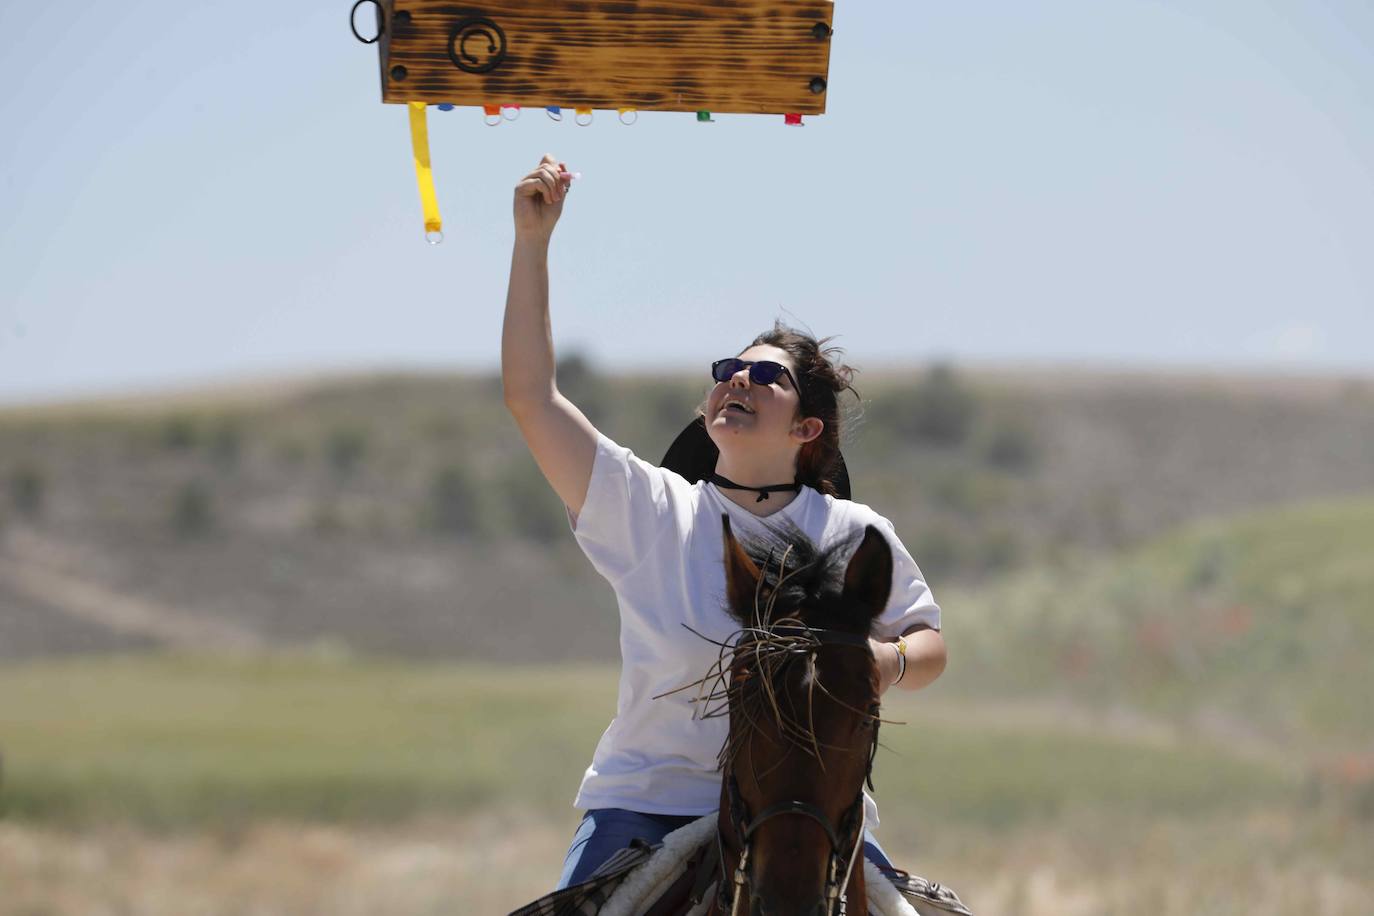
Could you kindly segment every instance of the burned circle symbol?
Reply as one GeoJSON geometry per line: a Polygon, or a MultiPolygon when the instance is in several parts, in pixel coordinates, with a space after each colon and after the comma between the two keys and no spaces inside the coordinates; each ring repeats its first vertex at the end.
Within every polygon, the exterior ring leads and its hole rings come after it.
{"type": "Polygon", "coordinates": [[[454,65],[465,72],[477,74],[489,72],[499,66],[505,58],[507,50],[506,36],[501,28],[492,20],[482,17],[472,17],[459,21],[449,33],[448,53],[454,65]]]}

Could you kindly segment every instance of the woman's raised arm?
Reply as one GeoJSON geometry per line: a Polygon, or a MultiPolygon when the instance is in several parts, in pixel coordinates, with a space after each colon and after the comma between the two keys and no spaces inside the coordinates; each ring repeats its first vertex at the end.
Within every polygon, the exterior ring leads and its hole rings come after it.
{"type": "Polygon", "coordinates": [[[549,308],[548,249],[570,182],[560,177],[565,168],[551,155],[545,155],[539,166],[517,184],[514,198],[515,238],[502,338],[502,374],[504,398],[544,476],[575,516],[581,512],[591,478],[598,432],[584,414],[557,390],[549,308]]]}

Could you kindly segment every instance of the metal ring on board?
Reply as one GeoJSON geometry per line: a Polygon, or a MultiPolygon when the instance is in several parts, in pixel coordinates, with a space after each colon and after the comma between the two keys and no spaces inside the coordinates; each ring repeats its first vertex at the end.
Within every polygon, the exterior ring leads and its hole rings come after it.
{"type": "Polygon", "coordinates": [[[555,122],[561,122],[563,119],[561,112],[561,107],[557,106],[549,106],[545,109],[548,117],[555,122]]]}
{"type": "Polygon", "coordinates": [[[575,122],[580,126],[589,126],[592,122],[594,116],[592,110],[589,109],[584,111],[577,111],[575,117],[575,122]],[[585,114],[586,121],[582,120],[585,114]]]}
{"type": "Polygon", "coordinates": [[[430,230],[425,233],[426,241],[431,245],[439,245],[443,240],[443,234],[441,230],[430,230]]]}
{"type": "Polygon", "coordinates": [[[499,114],[484,114],[484,122],[487,126],[492,127],[500,126],[505,119],[499,114]]]}
{"type": "Polygon", "coordinates": [[[364,44],[376,43],[382,35],[384,30],[383,10],[379,0],[357,0],[353,6],[350,15],[350,28],[358,41],[364,44]],[[373,3],[376,10],[377,34],[370,40],[362,38],[356,27],[356,13],[359,6],[368,2],[373,3]]]}
{"type": "Polygon", "coordinates": [[[628,125],[633,125],[637,120],[638,114],[636,109],[632,108],[621,108],[618,114],[621,123],[628,125]],[[631,115],[629,120],[625,119],[627,113],[631,115]]]}
{"type": "Polygon", "coordinates": [[[508,121],[514,121],[519,118],[521,111],[521,106],[517,104],[501,105],[500,107],[501,113],[504,119],[508,121]],[[507,110],[514,110],[515,113],[513,117],[507,115],[507,110]]]}

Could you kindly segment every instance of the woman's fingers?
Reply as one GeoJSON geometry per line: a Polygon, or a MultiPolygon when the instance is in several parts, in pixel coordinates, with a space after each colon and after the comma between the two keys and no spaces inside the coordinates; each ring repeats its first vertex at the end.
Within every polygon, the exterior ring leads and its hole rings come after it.
{"type": "Polygon", "coordinates": [[[517,196],[526,197],[533,197],[538,196],[544,198],[547,202],[547,192],[542,182],[538,177],[531,175],[521,180],[516,187],[516,192],[517,196]]]}
{"type": "Polygon", "coordinates": [[[555,189],[554,183],[550,175],[548,165],[541,165],[534,173],[539,180],[546,191],[552,196],[555,189]]]}
{"type": "Polygon", "coordinates": [[[561,199],[561,185],[558,174],[559,170],[556,157],[550,153],[546,153],[541,159],[538,171],[543,172],[547,179],[546,184],[554,201],[561,199]]]}
{"type": "Polygon", "coordinates": [[[540,181],[546,202],[551,204],[557,199],[556,186],[556,182],[550,177],[546,166],[542,166],[537,170],[537,174],[540,181]]]}
{"type": "Polygon", "coordinates": [[[564,194],[564,188],[562,183],[558,176],[556,167],[541,167],[540,173],[540,178],[553,201],[562,201],[564,194]]]}
{"type": "Polygon", "coordinates": [[[567,168],[551,154],[545,154],[539,166],[518,183],[516,190],[519,195],[532,197],[539,194],[548,205],[562,200],[568,187],[560,177],[561,172],[567,168]]]}
{"type": "Polygon", "coordinates": [[[517,185],[517,192],[523,195],[532,197],[537,195],[542,197],[546,203],[552,203],[555,183],[542,168],[533,171],[517,185]]]}

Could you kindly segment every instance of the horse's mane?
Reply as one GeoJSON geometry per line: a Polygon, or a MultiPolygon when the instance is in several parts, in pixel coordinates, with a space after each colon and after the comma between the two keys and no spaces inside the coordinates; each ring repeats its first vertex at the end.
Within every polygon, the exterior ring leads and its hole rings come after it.
{"type": "Polygon", "coordinates": [[[750,626],[766,625],[776,620],[779,613],[800,612],[799,617],[812,627],[838,630],[867,636],[871,622],[867,615],[858,618],[843,612],[836,602],[821,599],[837,599],[842,591],[847,563],[864,535],[863,529],[819,548],[794,522],[783,520],[765,525],[762,533],[738,538],[739,545],[761,571],[761,594],[767,596],[768,608],[727,608],[728,613],[750,626]]]}
{"type": "MultiPolygon", "coordinates": [[[[732,607],[727,595],[725,609],[742,627],[721,641],[682,625],[719,648],[717,660],[701,678],[654,698],[693,689],[694,718],[706,719],[729,715],[732,704],[751,725],[766,715],[783,737],[820,761],[822,746],[811,725],[809,710],[804,716],[779,701],[780,675],[795,662],[806,666],[808,694],[818,691],[843,704],[816,678],[816,654],[825,641],[815,631],[834,630],[858,636],[868,636],[873,612],[841,599],[849,561],[867,531],[858,531],[819,548],[795,523],[786,520],[764,524],[762,533],[735,539],[759,571],[759,585],[752,607],[732,607]],[[731,679],[731,670],[742,662],[747,670],[744,677],[731,679]]],[[[732,730],[720,751],[718,763],[723,769],[747,737],[746,730],[732,730]]],[[[870,710],[853,709],[856,714],[877,716],[870,710]]],[[[808,711],[813,699],[807,696],[808,711]]]]}
{"type": "MultiPolygon", "coordinates": [[[[760,572],[760,585],[753,608],[735,608],[726,603],[726,611],[743,626],[724,642],[707,639],[721,648],[717,661],[702,679],[678,689],[698,687],[696,716],[707,718],[727,715],[733,704],[751,724],[763,715],[771,719],[782,736],[820,761],[822,747],[809,722],[810,717],[778,701],[779,676],[794,663],[806,665],[808,692],[818,690],[836,699],[816,677],[816,652],[823,643],[806,629],[836,630],[866,637],[871,625],[871,613],[856,613],[854,605],[840,600],[848,562],[865,533],[861,531],[819,548],[794,522],[765,523],[763,532],[736,540],[760,572]],[[729,680],[731,667],[746,657],[751,676],[729,680]]],[[[729,734],[719,754],[718,763],[723,769],[748,736],[740,729],[729,734]]]]}

